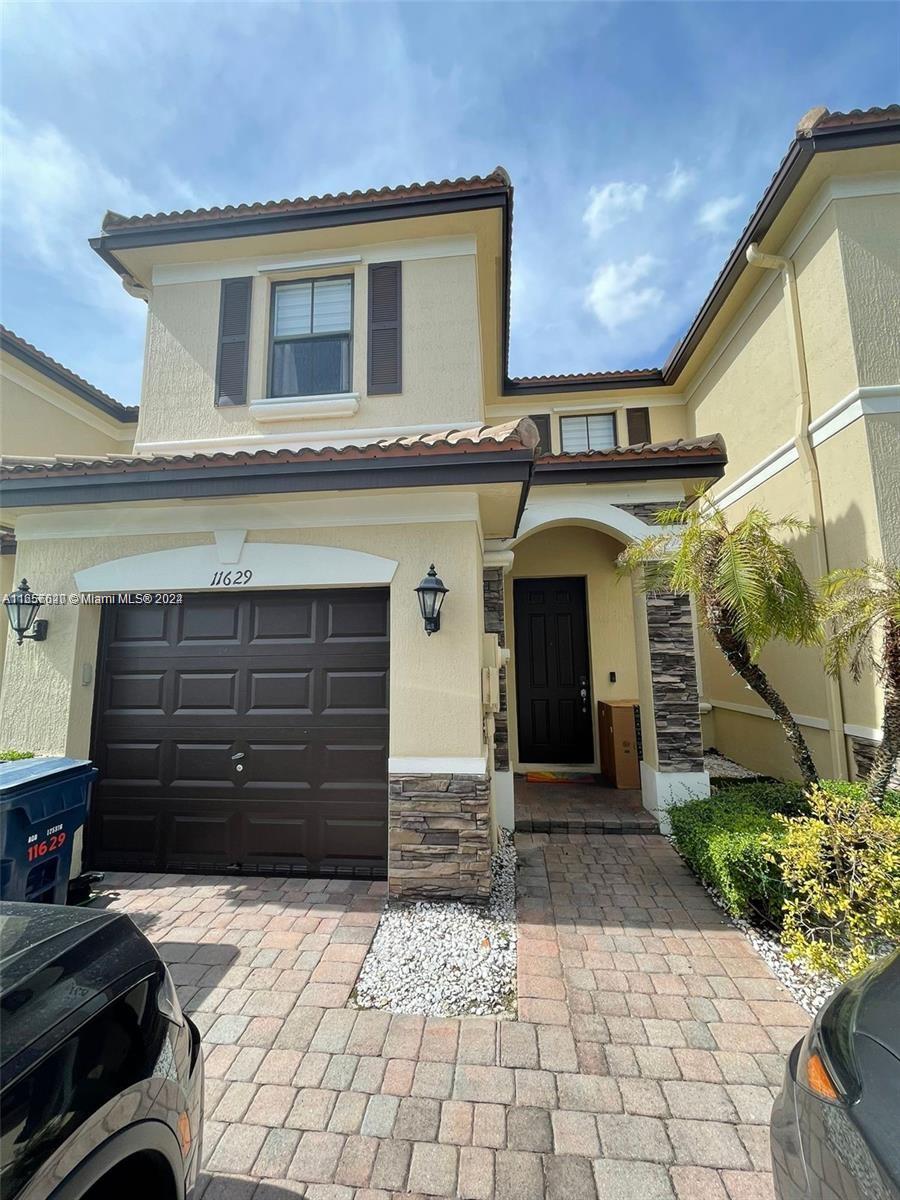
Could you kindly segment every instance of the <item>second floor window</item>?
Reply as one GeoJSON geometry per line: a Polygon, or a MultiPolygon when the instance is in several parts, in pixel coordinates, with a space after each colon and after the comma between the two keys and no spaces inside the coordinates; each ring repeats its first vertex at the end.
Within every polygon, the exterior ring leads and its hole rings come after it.
{"type": "Polygon", "coordinates": [[[582,452],[592,450],[608,450],[616,445],[616,426],[614,413],[595,414],[561,417],[560,422],[561,446],[563,452],[582,452]]]}
{"type": "Polygon", "coordinates": [[[277,397],[333,394],[351,391],[352,278],[342,277],[275,284],[273,292],[272,340],[270,362],[270,396],[277,397]]]}

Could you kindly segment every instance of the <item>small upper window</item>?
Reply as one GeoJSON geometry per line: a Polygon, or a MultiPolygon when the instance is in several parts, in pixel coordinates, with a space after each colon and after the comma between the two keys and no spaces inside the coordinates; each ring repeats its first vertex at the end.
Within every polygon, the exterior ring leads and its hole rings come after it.
{"type": "Polygon", "coordinates": [[[274,285],[270,379],[271,397],[318,395],[349,392],[351,384],[352,280],[349,276],[278,284],[274,285]]]}
{"type": "Polygon", "coordinates": [[[582,452],[592,450],[608,450],[616,445],[616,426],[614,412],[588,415],[566,416],[560,419],[561,446],[563,452],[582,452]]]}

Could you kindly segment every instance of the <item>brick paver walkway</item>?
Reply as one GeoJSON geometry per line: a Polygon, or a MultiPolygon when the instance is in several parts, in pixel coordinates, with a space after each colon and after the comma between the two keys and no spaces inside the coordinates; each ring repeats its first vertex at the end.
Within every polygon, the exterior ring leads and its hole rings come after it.
{"type": "Polygon", "coordinates": [[[520,835],[519,1020],[427,1019],[345,1007],[384,901],[384,885],[342,881],[108,876],[108,902],[133,914],[162,949],[206,1043],[207,1087],[203,1200],[379,1200],[412,1194],[487,1200],[759,1200],[771,1196],[767,1121],[786,1055],[808,1021],[739,932],[728,927],[665,840],[656,836],[572,836],[520,835]]]}

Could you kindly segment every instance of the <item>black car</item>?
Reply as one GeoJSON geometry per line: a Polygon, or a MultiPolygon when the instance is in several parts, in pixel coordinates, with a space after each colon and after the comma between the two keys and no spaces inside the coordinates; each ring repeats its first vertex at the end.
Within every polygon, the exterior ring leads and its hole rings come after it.
{"type": "Polygon", "coordinates": [[[900,1195],[900,954],[899,950],[842,986],[818,1013],[807,1036],[791,1052],[782,1090],[773,1107],[771,1134],[775,1190],[779,1200],[896,1200],[900,1195]]]}
{"type": "Polygon", "coordinates": [[[154,948],[127,916],[104,911],[42,904],[4,903],[0,905],[0,1195],[3,1200],[187,1200],[193,1193],[201,1156],[203,1069],[199,1032],[182,1013],[172,979],[154,948]]]}

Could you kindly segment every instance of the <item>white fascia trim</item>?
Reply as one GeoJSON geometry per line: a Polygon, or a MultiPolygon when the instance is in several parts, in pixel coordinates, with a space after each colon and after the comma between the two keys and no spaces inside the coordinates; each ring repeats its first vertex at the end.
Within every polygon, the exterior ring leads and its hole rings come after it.
{"type": "Polygon", "coordinates": [[[324,499],[260,501],[223,501],[215,504],[125,505],[102,508],[85,506],[83,510],[23,514],[16,522],[16,537],[19,542],[139,534],[207,533],[223,530],[258,530],[332,528],[378,525],[407,525],[473,522],[480,527],[478,494],[447,489],[400,495],[359,494],[324,499]]]}
{"type": "Polygon", "coordinates": [[[869,415],[882,415],[900,412],[900,383],[894,385],[866,386],[855,389],[840,401],[811,422],[809,427],[813,445],[818,446],[860,418],[869,415]]]}
{"type": "Polygon", "coordinates": [[[349,254],[347,255],[334,255],[323,257],[299,258],[262,263],[256,266],[256,274],[268,274],[295,270],[341,266],[362,262],[362,257],[358,254],[349,254]]]}
{"type": "Polygon", "coordinates": [[[320,395],[296,396],[263,399],[250,402],[249,413],[256,421],[265,422],[292,421],[314,419],[326,416],[343,417],[355,415],[359,408],[359,393],[342,393],[324,396],[320,395]]]}
{"type": "Polygon", "coordinates": [[[510,571],[514,563],[514,552],[508,549],[502,549],[486,548],[483,555],[483,566],[486,568],[502,568],[504,576],[510,571]]]}
{"type": "Polygon", "coordinates": [[[799,460],[799,453],[795,444],[791,442],[778,447],[759,463],[741,476],[721,492],[710,496],[711,501],[717,508],[726,508],[739,500],[788,467],[799,460]]]}
{"type": "MultiPolygon", "coordinates": [[[[755,706],[717,700],[709,700],[701,703],[714,708],[719,708],[744,714],[774,720],[778,720],[771,711],[755,706]]],[[[882,731],[877,728],[845,723],[843,729],[846,736],[861,738],[877,743],[882,741],[882,731]]],[[[827,731],[831,728],[827,719],[793,713],[796,723],[804,727],[827,731]]]]}
{"type": "Polygon", "coordinates": [[[436,774],[461,774],[466,775],[485,774],[487,770],[487,756],[475,757],[392,757],[388,761],[388,769],[390,775],[415,774],[431,775],[436,774]]]}
{"type": "MultiPolygon", "coordinates": [[[[442,432],[448,428],[448,422],[423,425],[388,426],[316,430],[301,434],[248,434],[217,438],[143,442],[136,443],[134,450],[135,454],[158,454],[179,453],[190,454],[208,451],[248,451],[274,446],[280,449],[296,450],[326,446],[338,449],[348,446],[362,446],[390,438],[414,436],[442,432]]],[[[475,416],[450,422],[451,427],[462,429],[471,428],[484,424],[482,418],[475,416]]]]}
{"type": "Polygon", "coordinates": [[[880,744],[883,738],[883,734],[882,730],[877,728],[845,723],[844,728],[845,734],[851,737],[861,738],[871,742],[880,744]]]}
{"type": "Polygon", "coordinates": [[[283,254],[278,256],[245,258],[214,262],[192,262],[177,264],[157,264],[152,270],[152,285],[159,285],[212,281],[291,269],[302,270],[323,267],[333,264],[355,264],[476,255],[476,238],[469,236],[454,237],[411,240],[392,243],[388,242],[370,245],[341,247],[331,254],[318,251],[286,260],[283,254]]]}
{"type": "Polygon", "coordinates": [[[114,440],[131,444],[137,423],[125,424],[100,412],[86,401],[56,392],[50,387],[30,377],[11,363],[4,362],[0,373],[0,377],[6,378],[43,399],[47,403],[93,429],[114,440]]]}
{"type": "MultiPolygon", "coordinates": [[[[866,416],[900,413],[900,384],[858,387],[809,424],[812,444],[817,447],[836,435],[857,420],[866,416]]],[[[719,508],[726,508],[750,493],[769,479],[799,460],[799,453],[792,440],[778,447],[751,469],[732,482],[725,489],[709,498],[719,508]]]]}
{"type": "MultiPolygon", "coordinates": [[[[733,702],[719,700],[710,698],[706,702],[711,705],[713,709],[717,708],[776,721],[777,718],[773,712],[766,708],[733,702]]],[[[828,719],[793,713],[794,719],[801,726],[827,731],[830,727],[828,719]]]]}

